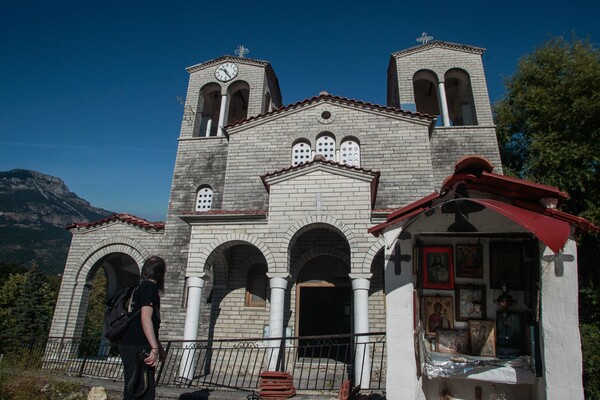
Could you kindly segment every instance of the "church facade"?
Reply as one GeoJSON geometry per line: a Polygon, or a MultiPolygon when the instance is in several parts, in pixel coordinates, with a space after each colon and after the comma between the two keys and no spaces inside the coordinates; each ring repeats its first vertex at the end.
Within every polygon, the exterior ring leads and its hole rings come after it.
{"type": "Polygon", "coordinates": [[[391,54],[387,70],[387,105],[378,105],[325,93],[285,106],[275,71],[268,62],[244,57],[225,56],[189,67],[189,80],[166,221],[158,224],[122,213],[100,221],[70,226],[73,236],[50,336],[81,336],[92,278],[100,268],[108,278],[107,294],[137,281],[144,258],[155,254],[164,257],[168,266],[166,290],[162,299],[161,339],[241,338],[351,334],[389,331],[390,314],[386,274],[392,251],[384,235],[375,236],[369,230],[386,222],[390,213],[440,190],[441,182],[453,173],[457,160],[475,154],[495,165],[494,173],[503,173],[482,62],[483,48],[436,40],[391,54]]]}

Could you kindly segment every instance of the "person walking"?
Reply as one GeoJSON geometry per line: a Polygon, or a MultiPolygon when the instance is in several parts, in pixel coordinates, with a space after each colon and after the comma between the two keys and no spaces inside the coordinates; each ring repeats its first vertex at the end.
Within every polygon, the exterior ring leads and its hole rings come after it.
{"type": "Polygon", "coordinates": [[[144,263],[141,273],[141,282],[132,295],[132,305],[129,310],[133,313],[140,309],[142,311],[130,321],[125,333],[119,343],[119,351],[124,369],[124,400],[131,400],[138,399],[155,400],[155,370],[161,359],[166,358],[166,353],[159,340],[160,316],[160,293],[164,291],[164,284],[166,272],[166,263],[161,257],[151,256],[144,263]]]}

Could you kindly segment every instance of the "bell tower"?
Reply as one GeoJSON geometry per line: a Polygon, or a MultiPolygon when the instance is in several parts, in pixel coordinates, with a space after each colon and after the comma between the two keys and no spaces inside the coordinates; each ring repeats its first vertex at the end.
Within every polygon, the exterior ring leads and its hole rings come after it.
{"type": "Polygon", "coordinates": [[[424,32],[422,37],[416,39],[423,44],[391,54],[388,70],[388,105],[406,110],[438,116],[438,127],[487,126],[494,125],[482,60],[485,49],[471,46],[434,40],[424,32]]]}
{"type": "MultiPolygon", "coordinates": [[[[171,187],[164,239],[161,252],[170,267],[167,279],[171,282],[178,282],[188,264],[188,247],[192,228],[178,216],[188,213],[220,210],[222,206],[229,148],[229,138],[223,129],[227,125],[280,107],[282,103],[278,80],[269,62],[244,57],[248,50],[240,46],[236,56],[224,56],[189,67],[187,71],[190,75],[185,101],[181,100],[184,110],[179,137],[171,187]]],[[[172,315],[168,325],[175,331],[183,330],[184,321],[180,315],[172,315]]],[[[174,309],[181,307],[181,299],[176,296],[165,296],[165,306],[174,309]]]]}
{"type": "Polygon", "coordinates": [[[281,106],[282,101],[277,78],[272,68],[268,62],[244,57],[249,50],[240,45],[236,52],[237,56],[225,56],[187,68],[190,78],[185,105],[184,124],[181,131],[181,137],[202,137],[223,136],[223,127],[230,123],[270,111],[281,106]]]}
{"type": "Polygon", "coordinates": [[[431,152],[434,181],[440,182],[453,172],[452,167],[458,159],[467,155],[477,154],[489,160],[495,167],[495,172],[502,173],[502,166],[482,60],[484,49],[467,45],[438,41],[425,33],[416,40],[422,44],[392,54],[388,67],[387,100],[388,106],[402,109],[406,111],[422,113],[437,117],[436,125],[430,134],[429,141],[431,152]]]}

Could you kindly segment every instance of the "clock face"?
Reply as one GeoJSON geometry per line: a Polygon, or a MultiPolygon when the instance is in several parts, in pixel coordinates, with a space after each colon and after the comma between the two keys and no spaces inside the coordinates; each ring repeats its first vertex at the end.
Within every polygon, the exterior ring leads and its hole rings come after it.
{"type": "Polygon", "coordinates": [[[226,82],[231,80],[235,78],[238,72],[238,66],[234,63],[228,62],[218,66],[215,71],[215,77],[220,81],[226,82]]]}

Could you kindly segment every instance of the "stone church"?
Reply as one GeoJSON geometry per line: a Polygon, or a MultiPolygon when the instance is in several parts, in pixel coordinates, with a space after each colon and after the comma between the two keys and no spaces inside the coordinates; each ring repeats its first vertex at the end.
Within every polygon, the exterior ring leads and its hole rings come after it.
{"type": "Polygon", "coordinates": [[[189,76],[166,221],[157,223],[121,213],[97,222],[71,225],[72,240],[50,335],[60,337],[81,335],[93,276],[102,268],[108,279],[107,293],[138,281],[141,265],[148,256],[156,254],[165,258],[169,269],[162,303],[161,339],[241,338],[354,334],[386,331],[386,283],[384,278],[389,249],[383,238],[368,231],[383,222],[394,211],[436,192],[460,158],[475,154],[495,165],[494,173],[503,174],[482,60],[483,48],[441,41],[431,41],[391,54],[387,70],[387,105],[379,105],[323,92],[294,104],[284,104],[276,72],[269,62],[245,57],[243,51],[236,56],[225,56],[186,68],[189,76]]]}

